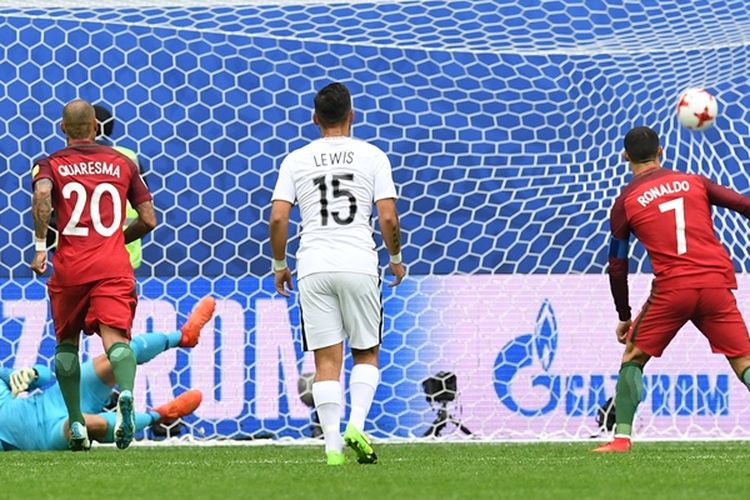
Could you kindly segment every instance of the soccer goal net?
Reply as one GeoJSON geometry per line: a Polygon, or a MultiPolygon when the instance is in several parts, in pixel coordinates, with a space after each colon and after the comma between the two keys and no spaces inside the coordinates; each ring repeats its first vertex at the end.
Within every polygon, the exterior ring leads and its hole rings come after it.
{"type": "MultiPolygon", "coordinates": [[[[539,1],[252,2],[84,1],[0,1],[0,247],[0,360],[5,366],[50,363],[54,342],[43,280],[31,278],[30,173],[33,159],[64,146],[59,124],[63,104],[77,97],[110,107],[117,122],[111,140],[138,152],[162,223],[144,242],[142,264],[136,271],[141,298],[134,333],[177,329],[199,298],[212,293],[218,300],[218,312],[196,348],[171,350],[138,369],[138,407],[157,405],[192,387],[204,391],[204,404],[186,421],[189,433],[207,438],[305,437],[313,431],[307,387],[313,360],[301,351],[298,302],[273,294],[267,223],[271,193],[281,159],[319,134],[310,117],[315,90],[334,80],[351,87],[356,114],[355,135],[386,150],[394,167],[409,277],[399,288],[386,289],[381,382],[367,427],[379,438],[464,435],[459,425],[481,439],[586,438],[601,432],[595,416],[613,394],[621,350],[612,332],[616,321],[605,274],[609,207],[628,177],[620,140],[630,127],[645,124],[660,132],[669,168],[701,173],[745,193],[749,188],[750,16],[745,0],[539,1]],[[720,114],[714,128],[700,134],[678,128],[675,118],[676,96],[687,87],[707,87],[720,99],[720,114]]],[[[645,373],[645,394],[635,426],[640,437],[749,437],[750,397],[720,357],[711,355],[706,341],[690,326],[645,373]]],[[[718,209],[717,229],[741,272],[750,268],[746,220],[718,209]]],[[[650,265],[641,246],[632,254],[632,305],[636,310],[648,292],[650,265]]],[[[742,275],[738,297],[742,308],[750,314],[750,279],[742,275]]],[[[94,341],[86,342],[89,356],[99,352],[94,341]]]]}

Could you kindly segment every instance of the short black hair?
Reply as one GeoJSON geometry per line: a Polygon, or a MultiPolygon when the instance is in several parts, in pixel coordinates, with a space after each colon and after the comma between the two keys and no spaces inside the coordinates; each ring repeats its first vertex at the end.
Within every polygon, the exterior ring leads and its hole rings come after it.
{"type": "Polygon", "coordinates": [[[315,106],[315,112],[321,125],[326,126],[331,126],[339,124],[345,121],[352,108],[351,95],[347,87],[343,84],[339,82],[335,82],[326,86],[317,92],[314,102],[315,106]]]}
{"type": "Polygon", "coordinates": [[[624,148],[628,155],[631,162],[636,163],[644,163],[656,159],[658,154],[658,150],[660,146],[659,138],[656,132],[652,129],[646,126],[641,126],[631,129],[626,135],[624,141],[624,148]]]}
{"type": "Polygon", "coordinates": [[[115,121],[110,110],[102,105],[96,104],[94,107],[96,118],[98,125],[97,132],[97,136],[103,135],[111,138],[115,122],[115,121]]]}

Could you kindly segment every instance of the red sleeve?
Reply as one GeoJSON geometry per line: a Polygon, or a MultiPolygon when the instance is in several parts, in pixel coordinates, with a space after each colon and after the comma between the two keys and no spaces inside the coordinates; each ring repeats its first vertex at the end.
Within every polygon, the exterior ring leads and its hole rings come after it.
{"type": "Polygon", "coordinates": [[[630,229],[625,209],[623,196],[616,200],[610,215],[611,239],[608,270],[611,292],[620,321],[628,321],[631,317],[631,310],[629,304],[628,269],[628,260],[630,229]]]}
{"type": "Polygon", "coordinates": [[[32,169],[32,188],[35,183],[40,180],[44,179],[48,179],[54,182],[53,179],[52,170],[51,166],[46,158],[36,161],[32,169]]]}
{"type": "Polygon", "coordinates": [[[730,209],[743,215],[750,219],[750,198],[742,195],[731,189],[718,185],[707,178],[703,176],[699,176],[707,192],[709,202],[713,205],[730,209]]]}
{"type": "Polygon", "coordinates": [[[127,196],[132,208],[142,203],[152,200],[152,196],[141,176],[138,167],[133,162],[128,159],[128,164],[130,165],[132,172],[130,183],[127,196]]]}

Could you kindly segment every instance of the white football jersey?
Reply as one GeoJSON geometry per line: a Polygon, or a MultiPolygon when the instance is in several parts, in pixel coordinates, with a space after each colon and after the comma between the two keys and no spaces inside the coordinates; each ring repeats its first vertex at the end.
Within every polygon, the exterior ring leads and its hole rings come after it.
{"type": "Polygon", "coordinates": [[[385,153],[375,146],[352,138],[339,136],[318,139],[288,155],[281,165],[272,199],[299,203],[302,221],[301,241],[297,256],[297,278],[320,272],[351,272],[379,276],[378,261],[371,222],[373,204],[380,199],[397,198],[390,163],[385,153]]]}

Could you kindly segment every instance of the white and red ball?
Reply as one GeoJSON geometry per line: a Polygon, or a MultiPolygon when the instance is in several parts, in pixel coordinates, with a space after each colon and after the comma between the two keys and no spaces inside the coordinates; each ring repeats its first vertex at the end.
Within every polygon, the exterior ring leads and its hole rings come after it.
{"type": "Polygon", "coordinates": [[[703,130],[712,126],[718,114],[718,101],[710,92],[702,88],[692,88],[684,91],[679,98],[677,108],[677,114],[679,123],[683,126],[691,130],[703,130]]]}

